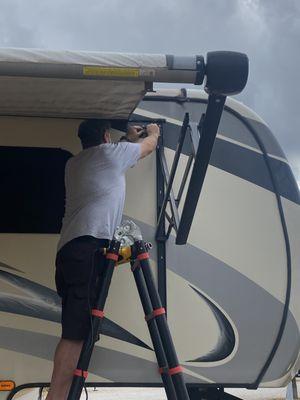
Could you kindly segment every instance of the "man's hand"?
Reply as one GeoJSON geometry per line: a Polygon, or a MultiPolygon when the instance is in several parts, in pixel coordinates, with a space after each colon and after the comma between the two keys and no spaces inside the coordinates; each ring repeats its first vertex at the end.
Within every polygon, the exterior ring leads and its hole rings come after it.
{"type": "Polygon", "coordinates": [[[140,138],[140,134],[143,129],[141,126],[130,126],[128,129],[126,136],[127,140],[134,143],[137,142],[140,138]]]}
{"type": "Polygon", "coordinates": [[[147,129],[148,137],[142,140],[141,145],[141,158],[145,157],[151,153],[156,149],[158,139],[160,135],[160,130],[158,125],[156,124],[150,124],[145,128],[147,129]]]}
{"type": "Polygon", "coordinates": [[[155,136],[159,137],[160,135],[160,130],[158,125],[156,124],[148,124],[147,127],[146,126],[148,136],[155,136]]]}
{"type": "Polygon", "coordinates": [[[140,158],[144,158],[151,153],[156,149],[158,139],[160,135],[160,127],[156,124],[149,124],[146,126],[147,138],[140,138],[141,133],[145,130],[145,128],[138,126],[130,126],[127,133],[125,138],[130,142],[135,143],[140,143],[141,149],[141,154],[140,158]]]}

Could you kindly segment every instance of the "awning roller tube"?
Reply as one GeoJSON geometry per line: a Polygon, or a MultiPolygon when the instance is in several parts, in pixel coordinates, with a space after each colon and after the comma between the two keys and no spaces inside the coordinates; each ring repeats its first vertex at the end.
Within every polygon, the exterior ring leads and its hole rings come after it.
{"type": "Polygon", "coordinates": [[[115,54],[93,53],[93,57],[88,53],[78,53],[78,59],[74,55],[71,62],[69,57],[63,52],[55,52],[55,58],[51,59],[51,52],[47,60],[44,53],[40,54],[32,52],[24,59],[24,49],[15,49],[13,56],[9,53],[5,58],[5,50],[0,51],[0,76],[36,77],[68,79],[109,80],[125,80],[134,81],[197,84],[202,84],[205,74],[208,82],[207,89],[213,88],[214,93],[219,91],[226,95],[240,92],[246,84],[248,73],[248,59],[245,54],[234,52],[209,52],[206,64],[203,57],[198,55],[194,56],[150,55],[115,54]],[[217,85],[213,84],[216,79],[217,85]]]}

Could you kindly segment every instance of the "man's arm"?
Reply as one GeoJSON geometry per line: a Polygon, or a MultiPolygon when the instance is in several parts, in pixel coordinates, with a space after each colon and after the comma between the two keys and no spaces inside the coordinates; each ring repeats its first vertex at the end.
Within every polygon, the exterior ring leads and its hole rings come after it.
{"type": "Polygon", "coordinates": [[[149,124],[146,128],[148,136],[145,138],[140,138],[140,134],[143,129],[142,127],[136,126],[131,126],[128,131],[126,138],[131,142],[136,143],[140,143],[141,148],[141,152],[140,159],[145,157],[153,152],[156,148],[158,139],[160,135],[160,130],[157,124],[149,124]]]}
{"type": "Polygon", "coordinates": [[[150,124],[148,125],[147,126],[147,132],[148,136],[142,140],[140,144],[141,146],[141,157],[139,158],[143,158],[150,154],[156,149],[159,136],[160,136],[160,132],[159,128],[157,124],[150,124]]]}

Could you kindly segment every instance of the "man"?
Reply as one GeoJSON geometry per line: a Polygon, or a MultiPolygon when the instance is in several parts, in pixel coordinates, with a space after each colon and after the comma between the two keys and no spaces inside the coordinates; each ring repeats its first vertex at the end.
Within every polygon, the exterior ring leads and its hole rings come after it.
{"type": "Polygon", "coordinates": [[[101,120],[86,120],[80,124],[78,134],[82,144],[83,150],[67,162],[65,173],[66,199],[65,212],[56,261],[56,281],[57,291],[62,299],[62,337],[55,352],[53,373],[47,400],[63,400],[67,398],[74,371],[77,365],[83,342],[86,337],[91,326],[90,311],[96,296],[96,286],[101,278],[101,267],[105,263],[99,248],[107,247],[116,227],[120,224],[123,211],[125,196],[125,173],[127,169],[135,165],[138,160],[148,155],[156,149],[159,132],[159,127],[155,124],[149,124],[146,128],[148,136],[140,140],[141,127],[131,127],[125,137],[126,141],[115,144],[111,142],[110,131],[110,122],[101,120]]]}

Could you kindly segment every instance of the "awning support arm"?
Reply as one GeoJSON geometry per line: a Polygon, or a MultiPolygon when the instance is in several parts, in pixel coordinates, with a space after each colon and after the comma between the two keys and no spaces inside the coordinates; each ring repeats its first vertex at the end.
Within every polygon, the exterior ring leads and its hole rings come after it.
{"type": "Polygon", "coordinates": [[[218,95],[209,95],[207,109],[200,132],[200,139],[191,176],[185,201],[176,238],[176,244],[186,244],[196,209],[203,185],[216,136],[221,117],[226,99],[226,96],[218,95]]]}

